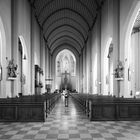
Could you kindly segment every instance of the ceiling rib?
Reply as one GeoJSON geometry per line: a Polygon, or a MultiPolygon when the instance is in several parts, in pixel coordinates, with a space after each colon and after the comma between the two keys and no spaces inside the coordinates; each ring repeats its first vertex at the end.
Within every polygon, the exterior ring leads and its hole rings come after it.
{"type": "Polygon", "coordinates": [[[59,21],[64,20],[62,19],[67,19],[72,21],[79,25],[86,33],[87,31],[80,23],[73,19],[69,17],[63,17],[61,18],[60,18],[56,20],[49,24],[47,28],[45,28],[45,32],[47,32],[48,28],[59,21]]]}
{"type": "MultiPolygon", "coordinates": [[[[52,48],[50,50],[55,50],[59,46],[63,44],[68,44],[70,46],[70,45],[73,46],[79,53],[80,54],[81,51],[81,48],[79,48],[78,46],[76,46],[75,42],[72,42],[70,40],[62,40],[56,44],[56,45],[52,46],[52,48]],[[76,46],[76,47],[75,46],[76,46]]],[[[51,51],[51,52],[53,52],[51,51]]]]}
{"type": "Polygon", "coordinates": [[[55,52],[55,50],[59,50],[60,49],[69,47],[73,49],[70,50],[74,50],[77,54],[80,54],[79,50],[76,49],[78,48],[76,48],[72,45],[67,43],[63,43],[61,44],[60,44],[56,47],[58,48],[55,48],[51,49],[51,53],[55,52]]]}
{"type": "Polygon", "coordinates": [[[69,33],[73,35],[73,37],[74,35],[76,39],[77,37],[79,41],[82,42],[83,46],[84,44],[84,43],[82,39],[74,33],[70,31],[66,30],[65,30],[58,32],[53,36],[50,38],[50,41],[48,40],[48,45],[49,43],[49,42],[54,39],[55,37],[56,39],[56,36],[60,35],[60,37],[62,33],[67,34],[68,33],[69,35],[69,33]]]}
{"type": "Polygon", "coordinates": [[[94,17],[94,16],[87,6],[82,2],[80,1],[82,0],[77,0],[80,4],[81,2],[81,6],[82,4],[88,11],[92,17],[93,19],[94,17]]]}
{"type": "Polygon", "coordinates": [[[60,11],[56,13],[52,16],[49,18],[48,19],[46,23],[45,21],[44,28],[47,28],[48,26],[49,25],[54,21],[60,18],[61,18],[65,17],[70,18],[76,21],[82,25],[85,29],[87,32],[89,29],[89,28],[87,24],[82,18],[82,17],[77,14],[72,12],[73,11],[64,10],[62,11],[60,11]]]}
{"type": "MultiPolygon", "coordinates": [[[[58,29],[62,27],[68,26],[69,27],[75,30],[80,33],[80,34],[84,40],[85,42],[86,39],[82,33],[80,32],[82,31],[80,31],[71,25],[67,24],[62,24],[64,25],[61,25],[53,29],[46,37],[47,41],[48,40],[50,35],[58,29]]],[[[43,33],[46,34],[46,33],[47,32],[43,33]]]]}
{"type": "Polygon", "coordinates": [[[39,12],[37,16],[40,17],[40,16],[42,12],[48,5],[54,1],[55,0],[50,0],[49,2],[45,3],[41,10],[39,12]]]}
{"type": "Polygon", "coordinates": [[[70,27],[62,27],[58,29],[57,30],[57,31],[52,33],[48,39],[49,42],[52,38],[53,39],[52,37],[56,36],[54,35],[60,33],[61,36],[61,33],[66,33],[67,32],[68,33],[73,32],[71,33],[76,34],[74,35],[80,38],[83,43],[84,41],[82,37],[79,32],[78,32],[72,28],[70,27]]]}
{"type": "Polygon", "coordinates": [[[43,28],[45,23],[48,19],[48,18],[52,16],[56,13],[60,11],[66,10],[71,11],[74,13],[78,14],[81,18],[85,21],[89,28],[90,30],[90,25],[89,24],[85,18],[84,16],[83,16],[79,13],[73,9],[67,8],[60,8],[62,9],[58,9],[53,12],[47,17],[45,19],[42,24],[42,26],[43,28]]]}
{"type": "MultiPolygon", "coordinates": [[[[66,44],[70,46],[70,45],[74,48],[80,53],[85,45],[88,39],[89,33],[94,26],[96,22],[101,8],[105,1],[106,0],[28,0],[30,3],[34,12],[36,18],[43,32],[44,39],[46,40],[48,47],[51,47],[50,51],[54,50],[60,45],[66,44]]],[[[137,24],[136,22],[135,25],[137,24]]]]}
{"type": "Polygon", "coordinates": [[[81,44],[74,38],[70,36],[66,35],[62,35],[64,36],[61,36],[53,41],[49,46],[50,46],[50,50],[51,48],[55,42],[61,39],[66,38],[73,40],[75,43],[76,41],[76,45],[77,44],[82,48],[81,44]]]}
{"type": "MultiPolygon", "coordinates": [[[[38,15],[36,16],[40,17],[41,13],[54,1],[56,0],[52,0],[48,2],[44,4],[44,5],[41,10],[40,10],[38,15]]],[[[78,2],[84,7],[85,7],[92,17],[93,19],[94,17],[94,16],[87,6],[79,0],[76,1],[78,2]]]]}

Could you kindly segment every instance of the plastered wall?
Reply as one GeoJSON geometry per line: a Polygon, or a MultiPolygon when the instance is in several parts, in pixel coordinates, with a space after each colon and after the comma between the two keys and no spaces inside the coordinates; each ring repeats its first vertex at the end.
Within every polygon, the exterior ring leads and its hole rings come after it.
{"type": "Polygon", "coordinates": [[[7,59],[5,58],[11,58],[11,1],[9,0],[1,0],[0,3],[0,18],[1,22],[0,24],[0,28],[2,39],[1,54],[0,53],[1,57],[0,55],[1,58],[0,62],[2,66],[2,80],[0,82],[0,97],[6,97],[11,95],[11,82],[9,81],[7,81],[7,59]]]}
{"type": "Polygon", "coordinates": [[[1,55],[2,59],[0,60],[2,67],[3,71],[2,76],[3,77],[1,81],[0,82],[0,97],[13,97],[18,95],[18,81],[16,78],[14,81],[10,80],[7,79],[7,68],[9,60],[14,59],[15,64],[18,64],[18,38],[22,38],[21,42],[24,50],[24,54],[26,55],[26,60],[23,60],[23,72],[25,76],[26,80],[24,85],[23,86],[24,89],[23,94],[25,95],[34,94],[34,65],[36,64],[43,68],[44,72],[43,80],[44,86],[41,93],[45,92],[45,66],[44,68],[45,62],[45,49],[46,45],[44,39],[40,38],[44,35],[41,34],[41,30],[34,16],[34,14],[31,8],[28,0],[1,0],[0,3],[0,14],[1,24],[0,28],[2,28],[2,24],[4,29],[0,29],[2,33],[3,38],[1,39],[3,40],[2,45],[2,51],[1,55]],[[5,32],[5,36],[4,38],[4,34],[5,32]]]}

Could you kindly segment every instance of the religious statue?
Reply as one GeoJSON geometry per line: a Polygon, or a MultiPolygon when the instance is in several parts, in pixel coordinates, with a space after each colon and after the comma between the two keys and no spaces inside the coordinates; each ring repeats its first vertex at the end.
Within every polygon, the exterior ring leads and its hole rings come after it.
{"type": "Polygon", "coordinates": [[[119,60],[117,67],[114,71],[115,78],[123,78],[124,76],[124,67],[122,62],[120,61],[119,60]]]}
{"type": "Polygon", "coordinates": [[[16,73],[17,69],[18,66],[14,64],[14,60],[12,60],[14,59],[10,60],[7,68],[8,68],[8,77],[15,78],[17,77],[17,71],[16,73]]]}

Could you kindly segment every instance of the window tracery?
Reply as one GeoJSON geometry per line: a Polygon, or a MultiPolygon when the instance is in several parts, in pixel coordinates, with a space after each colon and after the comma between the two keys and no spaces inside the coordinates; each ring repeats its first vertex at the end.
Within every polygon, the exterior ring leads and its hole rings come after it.
{"type": "Polygon", "coordinates": [[[71,53],[73,52],[69,52],[71,51],[65,49],[65,50],[62,51],[57,55],[56,60],[56,75],[59,76],[63,73],[67,72],[68,73],[69,73],[74,76],[76,75],[76,63],[75,56],[71,53]]]}

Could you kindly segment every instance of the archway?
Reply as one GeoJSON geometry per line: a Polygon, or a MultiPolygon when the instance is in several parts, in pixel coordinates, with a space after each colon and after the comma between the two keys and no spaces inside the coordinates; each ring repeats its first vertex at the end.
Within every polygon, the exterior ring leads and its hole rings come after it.
{"type": "Polygon", "coordinates": [[[113,93],[113,49],[112,38],[110,37],[107,42],[106,47],[104,54],[104,74],[103,89],[104,89],[103,92],[104,90],[103,94],[108,95],[114,94],[113,93]]]}
{"type": "Polygon", "coordinates": [[[0,18],[0,97],[3,97],[1,98],[8,96],[10,96],[10,92],[7,96],[6,91],[6,81],[7,71],[5,71],[6,67],[6,58],[5,60],[6,56],[6,42],[5,31],[1,17],[0,18]]]}
{"type": "Polygon", "coordinates": [[[139,47],[140,41],[140,29],[139,31],[140,25],[139,18],[140,14],[140,10],[139,10],[133,26],[130,39],[131,39],[130,41],[130,45],[128,49],[128,86],[129,84],[128,89],[128,91],[132,97],[135,96],[137,95],[135,94],[139,94],[140,96],[140,72],[139,74],[140,68],[140,45],[139,47]]]}
{"type": "Polygon", "coordinates": [[[79,59],[80,54],[74,46],[67,43],[66,43],[59,45],[52,53],[51,51],[52,57],[52,81],[53,79],[52,84],[52,90],[53,92],[56,88],[56,78],[55,74],[56,76],[56,70],[55,72],[56,68],[55,64],[56,58],[56,57],[59,53],[60,52],[65,49],[69,50],[74,55],[76,59],[76,86],[75,84],[76,88],[76,92],[77,91],[79,92],[81,87],[80,86],[80,77],[79,73],[80,65],[79,61],[80,63],[80,57],[79,59]]]}
{"type": "Polygon", "coordinates": [[[55,69],[56,67],[55,74],[55,79],[56,87],[54,88],[59,89],[61,89],[62,90],[68,88],[66,89],[72,90],[76,89],[76,59],[74,55],[70,50],[66,49],[65,49],[61,51],[57,54],[55,61],[55,69]]]}
{"type": "Polygon", "coordinates": [[[138,37],[139,31],[137,30],[135,30],[135,24],[138,14],[139,16],[140,6],[140,2],[136,1],[138,2],[134,2],[131,9],[130,10],[129,17],[127,22],[128,22],[127,28],[126,29],[125,40],[124,45],[125,43],[124,52],[125,67],[124,89],[125,97],[133,97],[137,94],[136,93],[140,92],[140,84],[139,79],[140,75],[138,71],[140,70],[139,67],[140,67],[139,60],[139,56],[140,52],[139,51],[140,47],[138,47],[139,41],[138,37]]]}
{"type": "Polygon", "coordinates": [[[19,36],[18,43],[18,75],[19,73],[18,80],[18,93],[20,93],[24,95],[27,94],[27,88],[26,84],[27,82],[27,78],[26,80],[28,73],[28,68],[27,55],[27,51],[24,39],[22,36],[19,36]]]}

